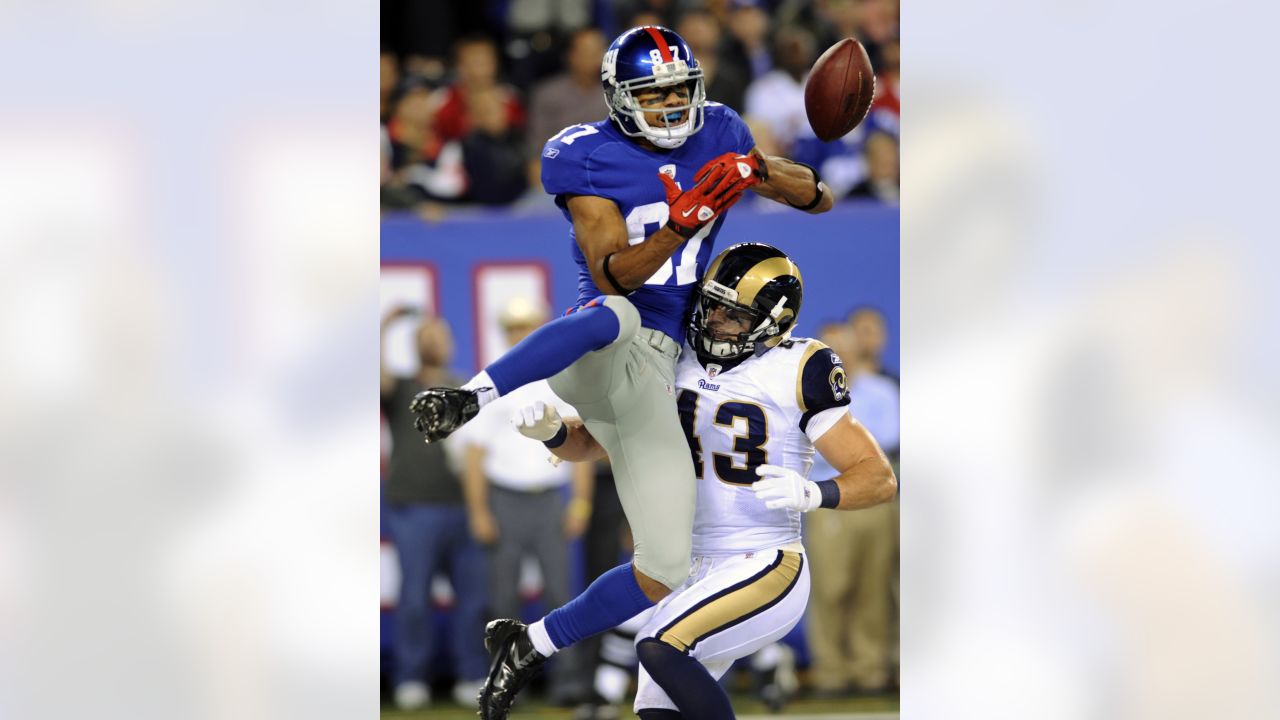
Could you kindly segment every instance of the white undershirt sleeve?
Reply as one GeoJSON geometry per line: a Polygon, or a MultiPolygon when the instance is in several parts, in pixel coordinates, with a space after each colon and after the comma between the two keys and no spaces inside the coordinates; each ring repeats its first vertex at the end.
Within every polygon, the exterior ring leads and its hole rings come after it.
{"type": "Polygon", "coordinates": [[[841,419],[849,413],[849,407],[845,405],[826,409],[812,416],[807,424],[805,432],[810,441],[814,443],[841,419]]]}

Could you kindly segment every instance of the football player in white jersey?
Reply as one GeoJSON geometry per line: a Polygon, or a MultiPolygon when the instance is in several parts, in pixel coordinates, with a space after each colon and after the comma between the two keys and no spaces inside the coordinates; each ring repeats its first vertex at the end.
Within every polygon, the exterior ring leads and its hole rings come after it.
{"type": "MultiPolygon", "coordinates": [[[[746,243],[730,247],[715,259],[699,285],[685,348],[677,365],[677,402],[698,478],[691,577],[658,605],[636,641],[642,669],[634,710],[645,720],[721,720],[734,717],[728,698],[716,680],[736,661],[779,639],[800,621],[807,603],[809,580],[801,538],[801,513],[821,509],[856,510],[889,501],[896,495],[897,482],[886,456],[869,433],[848,415],[847,379],[839,356],[817,340],[790,337],[803,299],[800,270],[785,254],[769,245],[746,243]],[[839,473],[833,478],[807,479],[816,449],[839,473]]],[[[544,442],[562,459],[581,462],[604,456],[604,451],[577,418],[561,419],[553,408],[537,404],[523,409],[513,420],[521,433],[544,442]]]]}

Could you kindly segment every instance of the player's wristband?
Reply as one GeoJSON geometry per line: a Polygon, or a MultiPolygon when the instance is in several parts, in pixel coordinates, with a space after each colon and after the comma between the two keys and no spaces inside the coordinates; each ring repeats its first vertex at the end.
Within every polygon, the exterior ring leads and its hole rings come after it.
{"type": "Polygon", "coordinates": [[[757,149],[753,149],[750,153],[756,157],[759,169],[759,173],[761,182],[768,182],[769,178],[769,170],[765,155],[757,149]]]}
{"type": "Polygon", "coordinates": [[[559,447],[566,442],[568,432],[566,424],[562,423],[554,436],[543,443],[547,448],[552,449],[559,447]]]}
{"type": "Polygon", "coordinates": [[[813,200],[808,204],[803,206],[794,204],[787,200],[787,204],[796,209],[806,211],[813,209],[820,203],[825,194],[820,176],[816,169],[804,163],[791,161],[810,170],[813,175],[815,188],[815,195],[813,200]]]}
{"type": "Polygon", "coordinates": [[[635,291],[634,289],[627,289],[620,283],[612,273],[609,266],[611,258],[616,253],[610,253],[604,257],[603,266],[603,272],[606,278],[621,295],[628,295],[635,291]]]}
{"type": "Polygon", "coordinates": [[[831,480],[815,482],[819,489],[821,495],[820,508],[834,509],[838,507],[840,501],[841,495],[839,487],[836,481],[833,479],[831,480]]]}
{"type": "Polygon", "coordinates": [[[692,238],[701,228],[685,228],[669,220],[666,224],[665,227],[687,240],[692,238]]]}

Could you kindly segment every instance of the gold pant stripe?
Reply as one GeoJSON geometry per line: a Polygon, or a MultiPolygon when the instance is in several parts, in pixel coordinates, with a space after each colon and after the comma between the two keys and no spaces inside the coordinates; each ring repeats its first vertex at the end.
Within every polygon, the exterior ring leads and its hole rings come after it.
{"type": "Polygon", "coordinates": [[[780,601],[795,584],[803,563],[802,555],[796,552],[779,550],[777,559],[770,566],[754,576],[709,596],[676,618],[657,634],[655,638],[687,653],[702,639],[740,623],[762,612],[780,601]]]}

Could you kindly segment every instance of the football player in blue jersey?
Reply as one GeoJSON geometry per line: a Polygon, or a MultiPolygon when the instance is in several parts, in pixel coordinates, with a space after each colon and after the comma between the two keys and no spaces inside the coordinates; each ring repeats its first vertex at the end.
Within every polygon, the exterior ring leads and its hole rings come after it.
{"type": "Polygon", "coordinates": [[[429,442],[444,438],[473,417],[485,403],[529,382],[548,378],[555,393],[577,409],[591,433],[607,451],[634,540],[634,560],[603,575],[575,599],[529,627],[510,619],[493,621],[484,639],[493,657],[489,679],[480,696],[481,716],[505,719],[514,696],[549,655],[583,638],[609,629],[658,602],[688,578],[695,497],[694,467],[685,447],[674,394],[674,375],[694,288],[704,272],[726,211],[748,190],[812,214],[828,211],[834,201],[813,168],[759,152],[745,123],[731,108],[706,100],[702,71],[685,41],[669,29],[649,25],[627,30],[612,43],[602,61],[602,82],[609,115],[604,121],[567,127],[547,141],[542,154],[542,181],[571,225],[571,250],[579,268],[579,302],[565,316],[542,327],[459,389],[430,388],[413,399],[416,426],[429,442]]]}

